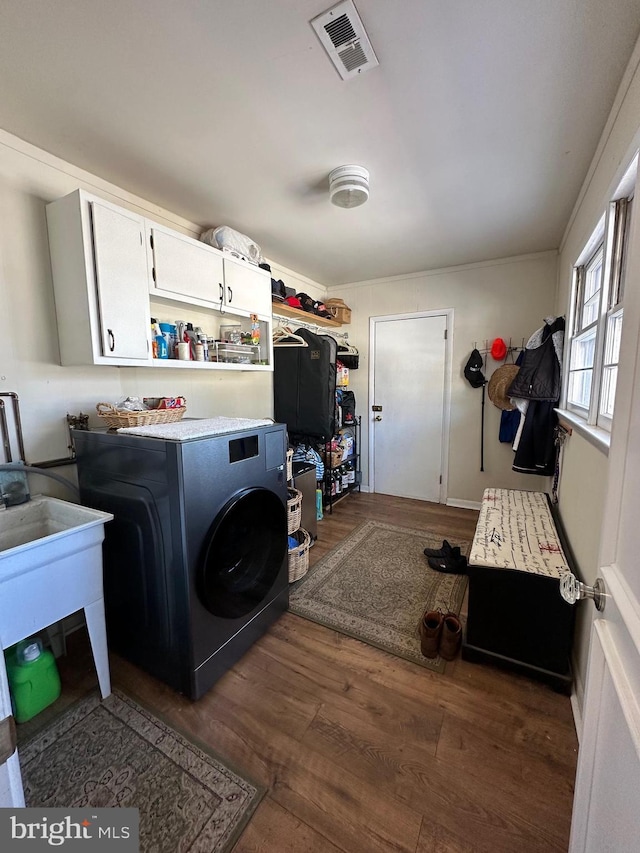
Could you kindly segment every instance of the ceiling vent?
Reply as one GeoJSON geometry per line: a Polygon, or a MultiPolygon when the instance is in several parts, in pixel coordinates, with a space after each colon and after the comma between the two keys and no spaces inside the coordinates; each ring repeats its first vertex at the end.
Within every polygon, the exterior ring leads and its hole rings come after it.
{"type": "Polygon", "coordinates": [[[343,80],[350,79],[375,67],[379,64],[363,25],[352,0],[345,0],[313,19],[311,24],[343,80]]]}

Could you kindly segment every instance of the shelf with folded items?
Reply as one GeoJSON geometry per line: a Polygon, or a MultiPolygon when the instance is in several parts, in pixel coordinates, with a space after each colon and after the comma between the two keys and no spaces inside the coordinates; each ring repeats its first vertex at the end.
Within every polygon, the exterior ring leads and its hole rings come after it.
{"type": "Polygon", "coordinates": [[[310,312],[291,307],[277,300],[272,300],[272,312],[274,316],[279,316],[287,318],[296,318],[302,321],[313,325],[340,328],[343,324],[335,320],[319,316],[310,312]]]}

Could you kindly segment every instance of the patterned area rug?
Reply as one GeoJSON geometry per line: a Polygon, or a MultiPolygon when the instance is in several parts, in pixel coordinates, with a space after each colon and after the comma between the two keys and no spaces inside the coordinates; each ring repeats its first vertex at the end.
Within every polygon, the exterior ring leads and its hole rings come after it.
{"type": "Polygon", "coordinates": [[[420,619],[426,608],[459,613],[467,583],[467,576],[436,572],[430,568],[423,553],[425,547],[439,548],[444,538],[467,554],[470,542],[435,533],[370,521],[361,525],[344,541],[318,562],[305,577],[290,586],[290,609],[293,613],[326,626],[438,672],[444,671],[445,661],[439,657],[428,659],[421,654],[418,627],[420,619]]]}
{"type": "Polygon", "coordinates": [[[194,853],[225,853],[229,851],[265,792],[231,770],[204,748],[198,746],[118,691],[103,700],[93,693],[67,710],[19,749],[27,807],[132,807],[140,809],[140,851],[190,851],[194,853]]]}

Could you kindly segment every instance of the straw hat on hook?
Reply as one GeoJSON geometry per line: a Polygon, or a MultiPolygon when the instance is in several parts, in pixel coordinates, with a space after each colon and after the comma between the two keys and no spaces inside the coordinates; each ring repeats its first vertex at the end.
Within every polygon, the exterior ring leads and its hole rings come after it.
{"type": "Polygon", "coordinates": [[[509,412],[515,408],[506,393],[508,389],[519,370],[519,366],[512,364],[504,364],[496,369],[489,380],[488,387],[488,395],[491,402],[498,408],[509,412]]]}

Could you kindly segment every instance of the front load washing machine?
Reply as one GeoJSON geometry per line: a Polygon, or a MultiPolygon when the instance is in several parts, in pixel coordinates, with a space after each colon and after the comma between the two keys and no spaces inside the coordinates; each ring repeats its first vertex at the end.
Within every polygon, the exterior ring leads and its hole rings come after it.
{"type": "Polygon", "coordinates": [[[74,432],[82,504],[114,513],[114,520],[106,527],[103,564],[108,643],[114,651],[193,699],[199,698],[288,607],[287,529],[285,456],[286,428],[280,423],[180,441],[98,430],[74,432]]]}

